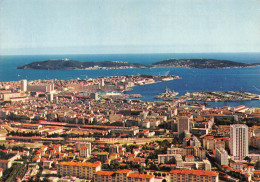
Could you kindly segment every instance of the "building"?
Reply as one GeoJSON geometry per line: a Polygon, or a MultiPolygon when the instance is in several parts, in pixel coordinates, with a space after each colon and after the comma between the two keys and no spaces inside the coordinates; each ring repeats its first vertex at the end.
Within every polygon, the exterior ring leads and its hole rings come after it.
{"type": "Polygon", "coordinates": [[[119,146],[117,145],[110,145],[109,148],[109,154],[115,153],[119,153],[119,146]]]}
{"type": "Polygon", "coordinates": [[[54,84],[41,84],[37,85],[29,85],[27,86],[27,90],[33,92],[50,92],[54,91],[54,84]]]}
{"type": "Polygon", "coordinates": [[[90,156],[91,154],[91,143],[89,142],[77,142],[76,145],[76,150],[79,151],[81,151],[79,150],[83,147],[87,147],[88,152],[87,150],[87,152],[90,156]]]}
{"type": "Polygon", "coordinates": [[[246,155],[247,157],[248,153],[248,128],[246,125],[240,124],[235,124],[230,126],[230,150],[232,157],[233,155],[234,160],[243,160],[246,155]]]}
{"type": "Polygon", "coordinates": [[[12,166],[12,161],[8,160],[0,160],[0,168],[4,171],[12,166]]]}
{"type": "Polygon", "coordinates": [[[81,147],[80,150],[79,155],[82,157],[88,157],[91,155],[87,152],[89,152],[87,147],[85,146],[81,147]]]}
{"type": "Polygon", "coordinates": [[[4,169],[0,168],[0,179],[3,175],[3,170],[4,169]]]}
{"type": "Polygon", "coordinates": [[[66,161],[58,163],[57,167],[57,171],[58,175],[63,176],[74,176],[79,178],[92,179],[95,172],[102,170],[101,169],[101,163],[99,162],[92,163],[88,162],[64,162],[66,161]]]}
{"type": "Polygon", "coordinates": [[[54,97],[53,98],[53,93],[51,93],[47,95],[47,100],[51,102],[52,102],[54,97]]]}
{"type": "Polygon", "coordinates": [[[107,152],[101,152],[97,154],[97,159],[103,163],[108,159],[109,153],[107,152]]]}
{"type": "Polygon", "coordinates": [[[178,136],[182,138],[184,136],[184,132],[186,131],[190,131],[190,122],[188,117],[184,116],[182,117],[178,117],[177,122],[178,136]]]}
{"type": "Polygon", "coordinates": [[[167,154],[178,154],[183,155],[184,151],[184,149],[183,148],[179,148],[171,147],[172,148],[167,148],[167,154]]]}
{"type": "Polygon", "coordinates": [[[217,182],[219,181],[218,177],[219,175],[217,172],[213,171],[196,170],[182,169],[178,169],[170,171],[170,182],[196,182],[200,181],[211,182],[217,182]]]}
{"type": "Polygon", "coordinates": [[[137,173],[133,173],[133,171],[129,170],[120,170],[116,171],[99,171],[94,174],[94,182],[105,182],[103,181],[111,182],[109,181],[118,182],[154,182],[154,175],[141,174],[137,173]]]}
{"type": "Polygon", "coordinates": [[[220,165],[228,165],[228,154],[227,152],[224,148],[220,147],[222,148],[217,148],[215,152],[215,157],[217,161],[220,165]]]}
{"type": "Polygon", "coordinates": [[[102,78],[101,81],[101,86],[104,87],[105,85],[104,78],[102,78]]]}
{"type": "Polygon", "coordinates": [[[23,92],[27,92],[27,80],[22,80],[21,83],[21,91],[23,92]]]}
{"type": "Polygon", "coordinates": [[[13,93],[6,93],[2,94],[2,96],[0,97],[2,97],[4,101],[11,101],[12,98],[18,98],[22,97],[21,93],[17,92],[13,93]]]}
{"type": "Polygon", "coordinates": [[[15,160],[20,158],[20,154],[18,152],[17,154],[10,158],[6,160],[0,160],[0,167],[3,171],[3,172],[12,166],[12,165],[15,160]]]}
{"type": "Polygon", "coordinates": [[[183,140],[183,147],[190,146],[197,147],[201,147],[201,143],[196,136],[192,136],[194,137],[185,137],[183,140]]]}
{"type": "Polygon", "coordinates": [[[175,163],[175,159],[176,155],[181,155],[179,154],[159,154],[158,157],[158,164],[164,164],[171,163],[171,164],[175,163]]]}
{"type": "Polygon", "coordinates": [[[95,93],[91,93],[90,96],[91,99],[98,100],[99,99],[98,94],[96,91],[95,93]]]}

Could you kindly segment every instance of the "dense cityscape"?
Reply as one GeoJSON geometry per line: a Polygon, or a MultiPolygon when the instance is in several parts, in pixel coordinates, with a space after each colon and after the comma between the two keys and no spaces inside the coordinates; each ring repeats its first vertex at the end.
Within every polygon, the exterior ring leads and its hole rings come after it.
{"type": "MultiPolygon", "coordinates": [[[[175,93],[168,102],[164,101],[145,102],[138,99],[142,95],[136,94],[125,94],[131,87],[182,78],[177,76],[127,75],[123,76],[102,77],[94,79],[58,80],[38,80],[30,81],[26,80],[5,82],[0,82],[0,149],[0,155],[1,181],[55,181],[59,182],[74,181],[92,181],[96,182],[109,181],[141,182],[208,181],[212,182],[225,181],[237,182],[242,181],[260,181],[260,128],[259,124],[260,114],[260,108],[250,108],[244,105],[235,107],[209,108],[202,102],[189,102],[191,95],[177,97],[175,93]]],[[[259,99],[259,95],[254,94],[252,97],[259,99]]],[[[249,98],[250,93],[244,94],[249,98]]]]}
{"type": "Polygon", "coordinates": [[[252,0],[97,0],[0,0],[0,182],[260,182],[260,38],[259,33],[260,1],[252,0]]]}

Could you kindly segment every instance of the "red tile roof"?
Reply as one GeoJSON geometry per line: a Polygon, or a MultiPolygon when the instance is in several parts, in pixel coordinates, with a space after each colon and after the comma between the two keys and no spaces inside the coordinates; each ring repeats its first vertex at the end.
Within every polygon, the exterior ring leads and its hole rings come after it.
{"type": "Polygon", "coordinates": [[[101,175],[110,176],[114,174],[114,172],[112,171],[97,171],[99,172],[95,172],[94,175],[101,175]]]}
{"type": "Polygon", "coordinates": [[[213,171],[196,170],[183,169],[177,169],[179,170],[174,170],[170,171],[170,173],[175,174],[191,175],[202,176],[218,176],[218,173],[213,171]]]}
{"type": "Polygon", "coordinates": [[[132,171],[130,170],[128,170],[124,169],[122,170],[117,170],[116,173],[128,173],[132,171]]]}
{"type": "Polygon", "coordinates": [[[141,174],[135,173],[131,173],[127,176],[129,177],[136,178],[146,178],[150,179],[154,177],[154,175],[141,174]]]}
{"type": "Polygon", "coordinates": [[[59,165],[64,165],[75,166],[79,166],[92,167],[96,167],[100,166],[100,163],[96,163],[84,162],[67,162],[63,161],[65,162],[60,162],[59,165]]]}

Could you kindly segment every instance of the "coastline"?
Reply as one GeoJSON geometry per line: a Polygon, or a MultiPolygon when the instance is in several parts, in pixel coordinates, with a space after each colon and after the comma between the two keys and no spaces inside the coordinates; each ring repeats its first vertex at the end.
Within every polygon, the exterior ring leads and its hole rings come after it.
{"type": "Polygon", "coordinates": [[[42,61],[34,61],[28,64],[21,66],[17,66],[17,69],[22,69],[45,70],[95,70],[106,69],[104,70],[111,69],[127,69],[138,68],[142,69],[149,68],[160,68],[164,67],[169,68],[174,68],[179,67],[193,69],[208,69],[231,68],[245,68],[249,67],[260,66],[260,63],[245,63],[227,60],[211,59],[170,59],[154,62],[147,65],[142,64],[138,63],[118,61],[81,61],[71,60],[66,58],[64,59],[53,59],[42,61]]]}

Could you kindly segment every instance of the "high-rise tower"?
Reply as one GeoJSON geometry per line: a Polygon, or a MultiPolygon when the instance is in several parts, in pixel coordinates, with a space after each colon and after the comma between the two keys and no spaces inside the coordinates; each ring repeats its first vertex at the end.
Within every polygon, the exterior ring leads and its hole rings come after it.
{"type": "Polygon", "coordinates": [[[21,91],[26,92],[27,92],[27,79],[26,81],[25,79],[21,81],[21,91]]]}
{"type": "Polygon", "coordinates": [[[183,116],[182,117],[178,117],[177,119],[178,135],[178,136],[182,138],[183,136],[184,138],[184,132],[187,131],[189,132],[190,128],[190,122],[189,117],[183,116]]]}
{"type": "Polygon", "coordinates": [[[248,153],[248,128],[246,125],[242,124],[235,124],[230,126],[230,147],[231,151],[230,151],[232,156],[233,156],[235,160],[243,160],[246,155],[247,157],[248,153]]]}

